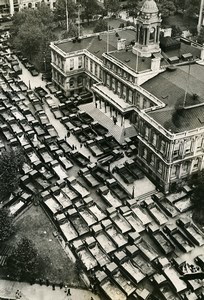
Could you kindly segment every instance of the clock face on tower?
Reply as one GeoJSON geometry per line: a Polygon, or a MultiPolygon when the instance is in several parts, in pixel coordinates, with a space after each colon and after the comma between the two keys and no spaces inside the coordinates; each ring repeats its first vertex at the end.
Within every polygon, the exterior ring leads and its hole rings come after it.
{"type": "Polygon", "coordinates": [[[155,29],[156,28],[152,27],[150,29],[150,33],[154,33],[155,29]]]}

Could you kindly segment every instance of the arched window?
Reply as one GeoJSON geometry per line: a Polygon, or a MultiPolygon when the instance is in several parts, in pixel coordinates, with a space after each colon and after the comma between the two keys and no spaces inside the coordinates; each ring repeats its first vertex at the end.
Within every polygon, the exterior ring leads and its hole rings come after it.
{"type": "Polygon", "coordinates": [[[77,80],[77,82],[78,86],[84,85],[83,84],[83,77],[81,76],[79,76],[77,80]]]}
{"type": "Polygon", "coordinates": [[[74,79],[70,79],[69,84],[70,88],[74,88],[74,79]]]}

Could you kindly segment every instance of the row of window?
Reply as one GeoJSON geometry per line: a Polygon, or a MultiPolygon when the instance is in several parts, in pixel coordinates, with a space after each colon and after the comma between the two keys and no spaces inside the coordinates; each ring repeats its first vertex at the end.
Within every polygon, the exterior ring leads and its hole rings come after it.
{"type": "Polygon", "coordinates": [[[171,174],[171,178],[175,178],[179,176],[180,175],[181,177],[186,175],[189,174],[191,167],[193,172],[197,171],[199,168],[201,160],[200,158],[197,158],[193,160],[193,164],[192,161],[187,161],[183,162],[181,166],[179,165],[175,165],[172,167],[171,174]]]}
{"type": "Polygon", "coordinates": [[[164,167],[162,162],[160,160],[159,162],[157,158],[153,153],[149,153],[147,149],[148,148],[143,147],[141,153],[141,155],[145,161],[149,164],[160,174],[164,173],[163,172],[163,169],[164,167]]]}
{"type": "Polygon", "coordinates": [[[72,88],[79,87],[83,86],[83,78],[84,77],[80,76],[76,78],[71,78],[69,81],[69,87],[72,88]]]}
{"type": "MultiPolygon", "coordinates": [[[[83,57],[81,56],[73,58],[72,58],[68,60],[68,71],[71,71],[75,69],[81,69],[83,66],[83,57]]],[[[53,53],[53,63],[58,66],[58,67],[64,71],[65,71],[65,61],[62,57],[55,53],[53,53]]]]}
{"type": "Polygon", "coordinates": [[[188,155],[194,152],[195,150],[195,153],[203,150],[204,141],[203,137],[197,137],[197,139],[196,140],[192,140],[190,139],[183,142],[183,143],[179,141],[176,143],[175,143],[173,151],[173,158],[177,158],[179,156],[183,156],[188,155]]]}
{"type": "MultiPolygon", "coordinates": [[[[33,2],[25,3],[23,4],[24,8],[24,9],[29,8],[38,8],[40,6],[41,2],[41,1],[37,2],[33,2]]],[[[56,4],[54,1],[52,5],[53,7],[54,9],[56,5],[56,4]]],[[[49,0],[45,1],[48,2],[47,5],[48,6],[50,6],[49,0]]]]}
{"type": "Polygon", "coordinates": [[[133,92],[132,90],[127,88],[128,87],[117,80],[113,77],[106,73],[105,78],[105,85],[110,88],[113,92],[118,94],[118,95],[128,102],[132,104],[136,104],[134,103],[133,102],[133,92]]]}
{"type": "Polygon", "coordinates": [[[95,76],[101,80],[102,80],[102,73],[101,66],[94,61],[90,59],[87,56],[85,59],[85,69],[87,70],[95,76]]]}
{"type": "Polygon", "coordinates": [[[53,75],[53,79],[61,85],[63,86],[65,82],[65,80],[64,76],[60,74],[60,73],[55,70],[53,70],[52,77],[53,75]]]}
{"type": "Polygon", "coordinates": [[[162,154],[166,154],[168,149],[168,143],[164,140],[162,140],[160,135],[157,135],[153,129],[151,129],[143,123],[143,129],[141,131],[143,132],[141,132],[146,140],[150,143],[162,154]]]}
{"type": "Polygon", "coordinates": [[[104,62],[105,66],[113,72],[124,79],[132,83],[134,82],[134,77],[120,67],[119,67],[108,60],[106,59],[104,62]]]}
{"type": "Polygon", "coordinates": [[[83,64],[83,58],[84,57],[80,56],[76,58],[71,58],[69,61],[69,70],[71,71],[75,69],[79,69],[82,68],[83,64]],[[75,59],[77,60],[76,63],[76,67],[75,64],[75,59]]]}

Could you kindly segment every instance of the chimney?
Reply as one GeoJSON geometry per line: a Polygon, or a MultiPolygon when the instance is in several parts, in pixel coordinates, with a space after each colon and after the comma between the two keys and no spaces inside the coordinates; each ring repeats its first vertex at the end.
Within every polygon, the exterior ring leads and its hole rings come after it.
{"type": "Polygon", "coordinates": [[[160,68],[161,58],[157,57],[159,58],[152,58],[151,61],[151,70],[154,71],[159,71],[160,68]]]}
{"type": "Polygon", "coordinates": [[[117,50],[124,50],[126,45],[126,39],[118,39],[117,42],[117,50]]]}

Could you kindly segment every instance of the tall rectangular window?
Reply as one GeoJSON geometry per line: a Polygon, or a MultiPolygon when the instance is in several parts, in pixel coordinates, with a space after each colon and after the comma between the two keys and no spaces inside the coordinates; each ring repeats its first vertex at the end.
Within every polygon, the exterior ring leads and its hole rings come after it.
{"type": "Polygon", "coordinates": [[[178,157],[180,145],[179,142],[174,145],[173,156],[174,158],[178,157]]]}
{"type": "Polygon", "coordinates": [[[106,84],[109,88],[110,84],[110,75],[108,73],[106,76],[106,84]]]}
{"type": "Polygon", "coordinates": [[[165,152],[166,146],[165,140],[164,142],[162,139],[160,147],[160,152],[163,153],[165,152]]]}
{"type": "Polygon", "coordinates": [[[112,89],[115,93],[116,84],[115,86],[115,78],[112,78],[112,89]]]}
{"type": "Polygon", "coordinates": [[[159,161],[158,164],[158,173],[162,174],[162,162],[159,161]]]}
{"type": "Polygon", "coordinates": [[[149,135],[149,128],[147,127],[145,127],[145,138],[148,139],[149,135]]]}
{"type": "Polygon", "coordinates": [[[85,67],[87,71],[88,69],[88,58],[86,56],[85,61],[85,67]]]}
{"type": "Polygon", "coordinates": [[[82,56],[79,56],[78,59],[78,68],[82,68],[82,56]]]}
{"type": "Polygon", "coordinates": [[[132,105],[133,99],[133,95],[132,90],[129,90],[128,100],[132,105]]]}
{"type": "Polygon", "coordinates": [[[93,63],[94,62],[90,61],[90,72],[93,73],[93,63]]]}
{"type": "Polygon", "coordinates": [[[74,58],[73,58],[71,59],[70,60],[70,71],[74,69],[74,58]]]}
{"type": "Polygon", "coordinates": [[[191,151],[191,144],[192,144],[191,140],[187,141],[185,143],[185,154],[189,154],[191,151]]]}
{"type": "Polygon", "coordinates": [[[197,140],[197,147],[196,151],[200,151],[202,147],[202,143],[203,141],[202,137],[199,137],[197,140]]]}
{"type": "Polygon", "coordinates": [[[156,134],[154,133],[153,132],[152,139],[152,143],[155,147],[156,146],[157,138],[156,134]]]}

